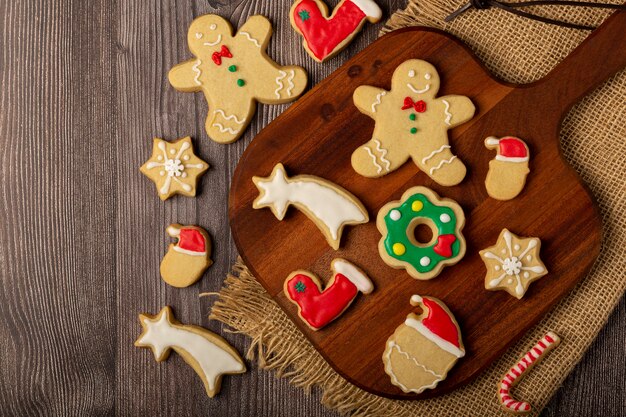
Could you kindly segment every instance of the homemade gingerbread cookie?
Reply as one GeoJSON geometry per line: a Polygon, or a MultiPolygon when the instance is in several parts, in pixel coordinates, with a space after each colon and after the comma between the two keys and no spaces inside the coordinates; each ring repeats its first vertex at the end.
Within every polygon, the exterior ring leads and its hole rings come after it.
{"type": "Polygon", "coordinates": [[[286,174],[283,164],[278,163],[274,168],[270,176],[265,178],[255,176],[252,180],[261,194],[253,201],[253,209],[259,209],[269,207],[278,220],[283,220],[288,206],[293,205],[305,214],[322,232],[330,246],[335,250],[339,248],[342,233],[345,226],[367,223],[369,219],[367,211],[360,201],[353,195],[341,187],[327,180],[311,175],[300,175],[289,178],[286,174]]]}
{"type": "Polygon", "coordinates": [[[190,137],[187,137],[171,142],[158,138],[153,139],[153,152],[151,157],[145,164],[141,166],[140,171],[155,183],[159,197],[165,200],[176,194],[195,197],[198,178],[209,168],[208,164],[195,155],[190,137]]]}
{"type": "Polygon", "coordinates": [[[268,57],[266,49],[273,30],[268,19],[262,16],[251,16],[235,35],[229,22],[217,15],[204,15],[194,20],[189,29],[187,39],[190,50],[195,58],[177,65],[169,73],[169,80],[173,87],[182,92],[203,92],[208,103],[209,109],[206,121],[206,130],[209,137],[218,143],[230,143],[238,139],[248,125],[256,109],[256,101],[266,104],[278,104],[293,101],[304,91],[307,83],[307,74],[300,66],[280,66],[268,57]]]}
{"type": "Polygon", "coordinates": [[[485,277],[485,289],[490,290],[504,290],[519,300],[523,297],[531,283],[544,276],[549,272],[539,257],[541,242],[537,237],[522,238],[515,235],[506,229],[502,229],[495,245],[480,251],[480,255],[487,269],[487,273],[485,277]]]}
{"type": "Polygon", "coordinates": [[[560,342],[559,336],[552,332],[547,332],[545,336],[541,339],[506,373],[497,385],[499,402],[506,411],[519,414],[525,414],[530,412],[532,407],[529,403],[517,400],[510,396],[510,391],[514,386],[518,384],[525,374],[529,372],[531,368],[541,361],[545,355],[558,346],[560,342]]]}
{"type": "Polygon", "coordinates": [[[465,221],[464,211],[454,200],[440,198],[436,193],[426,187],[418,186],[409,189],[403,194],[401,200],[388,203],[381,208],[377,216],[377,227],[382,236],[378,245],[380,256],[387,265],[397,269],[405,269],[410,276],[416,279],[427,280],[435,277],[440,273],[444,266],[455,264],[461,260],[465,253],[466,245],[462,232],[465,221]],[[432,235],[430,242],[423,243],[416,240],[414,231],[418,225],[425,225],[431,229],[432,235]]]}
{"type": "Polygon", "coordinates": [[[198,326],[181,324],[174,317],[170,307],[166,306],[156,315],[139,314],[139,320],[143,328],[143,332],[135,342],[135,346],[149,348],[151,349],[157,362],[165,361],[173,348],[198,375],[204,384],[207,395],[213,398],[219,391],[223,374],[240,374],[246,371],[245,365],[239,354],[226,340],[212,332],[198,326]]]}
{"type": "Polygon", "coordinates": [[[420,307],[422,311],[420,315],[412,313],[408,314],[404,323],[398,327],[386,343],[386,347],[382,357],[385,371],[391,378],[391,383],[406,393],[412,392],[418,394],[425,390],[434,388],[438,383],[446,378],[448,372],[465,353],[462,341],[460,328],[453,315],[443,302],[433,297],[413,295],[410,301],[411,305],[420,307]]]}
{"type": "Polygon", "coordinates": [[[493,137],[489,137],[485,139],[485,148],[498,150],[495,158],[489,162],[489,170],[485,180],[485,186],[490,197],[499,200],[509,200],[514,198],[523,190],[527,176],[530,171],[528,166],[530,153],[528,147],[524,141],[515,137],[504,137],[500,139],[493,137]]]}
{"type": "Polygon", "coordinates": [[[334,274],[323,290],[320,280],[313,274],[307,271],[295,271],[289,275],[284,284],[284,292],[291,302],[297,304],[300,318],[313,330],[318,330],[337,318],[348,308],[359,292],[366,294],[373,292],[373,285],[370,279],[363,271],[347,260],[337,258],[332,261],[331,267],[334,274]]]}
{"type": "Polygon", "coordinates": [[[380,177],[399,168],[410,158],[425,173],[440,185],[451,186],[460,183],[466,175],[466,167],[457,156],[452,153],[448,138],[447,130],[466,122],[474,116],[475,108],[470,99],[464,96],[452,95],[436,98],[440,83],[439,76],[434,66],[423,60],[411,59],[399,65],[393,74],[390,91],[371,86],[359,86],[353,94],[354,105],[363,113],[374,119],[376,123],[371,140],[354,151],[352,155],[352,167],[361,175],[368,177],[380,177]]]}
{"type": "Polygon", "coordinates": [[[168,251],[161,261],[160,268],[160,272],[161,276],[165,282],[172,286],[181,288],[186,287],[191,285],[201,278],[203,274],[212,263],[210,258],[211,252],[211,241],[207,232],[202,228],[195,226],[183,226],[179,224],[172,224],[166,230],[169,236],[178,239],[177,243],[169,245],[168,251]]]}
{"type": "Polygon", "coordinates": [[[334,56],[349,44],[362,27],[366,20],[372,23],[378,22],[382,16],[382,12],[378,5],[372,0],[341,0],[334,9],[329,18],[327,5],[322,0],[296,0],[290,10],[290,19],[292,27],[303,36],[303,45],[305,49],[314,60],[321,62],[334,56]]]}

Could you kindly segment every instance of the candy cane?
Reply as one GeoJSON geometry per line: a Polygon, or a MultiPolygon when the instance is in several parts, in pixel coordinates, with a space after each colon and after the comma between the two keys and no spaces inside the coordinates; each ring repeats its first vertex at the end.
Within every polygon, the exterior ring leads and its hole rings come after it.
{"type": "Polygon", "coordinates": [[[531,411],[531,405],[526,402],[516,400],[509,395],[510,390],[517,384],[524,375],[550,351],[560,344],[560,339],[554,332],[549,332],[533,346],[503,377],[498,384],[498,394],[500,402],[507,411],[523,414],[527,413],[531,411]]]}

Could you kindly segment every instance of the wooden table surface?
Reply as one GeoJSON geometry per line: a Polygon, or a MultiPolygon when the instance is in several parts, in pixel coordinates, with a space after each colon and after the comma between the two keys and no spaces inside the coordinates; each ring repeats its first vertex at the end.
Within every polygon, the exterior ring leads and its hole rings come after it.
{"type": "MultiPolygon", "coordinates": [[[[158,365],[149,352],[131,346],[139,333],[138,312],[156,313],[165,304],[171,305],[179,319],[223,334],[222,324],[207,321],[211,298],[198,298],[198,292],[217,291],[237,255],[227,223],[227,200],[229,185],[237,160],[258,131],[284,110],[286,106],[261,106],[244,137],[233,145],[219,145],[208,140],[203,128],[207,105],[202,95],[175,92],[165,77],[171,66],[190,57],[185,40],[188,24],[198,15],[217,12],[238,26],[252,14],[264,14],[273,21],[275,34],[267,51],[281,63],[305,66],[315,84],[376,37],[381,24],[368,27],[347,52],[321,66],[307,56],[287,21],[291,0],[108,1],[104,0],[0,0],[0,123],[1,207],[4,219],[0,227],[0,258],[2,285],[0,292],[0,416],[83,415],[336,416],[319,404],[319,390],[310,395],[250,363],[248,374],[225,378],[220,396],[210,400],[194,372],[176,355],[158,365]],[[212,166],[202,179],[199,196],[194,199],[179,197],[161,203],[151,183],[137,169],[150,156],[152,136],[173,139],[188,135],[194,138],[198,154],[212,166]],[[203,225],[213,237],[215,263],[200,284],[184,289],[171,288],[160,280],[158,266],[169,242],[164,226],[174,222],[203,225]]],[[[543,416],[626,416],[624,351],[626,308],[624,297],[603,331],[544,411],[543,416]]],[[[387,15],[404,5],[405,0],[378,0],[387,15]]],[[[243,335],[224,335],[243,353],[250,341],[243,335]]]]}

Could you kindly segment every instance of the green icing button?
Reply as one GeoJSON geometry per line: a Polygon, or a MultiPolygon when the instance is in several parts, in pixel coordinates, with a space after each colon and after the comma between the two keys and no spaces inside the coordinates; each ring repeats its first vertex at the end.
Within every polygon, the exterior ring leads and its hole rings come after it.
{"type": "Polygon", "coordinates": [[[232,65],[228,67],[228,70],[231,72],[236,72],[237,68],[235,65],[232,65]]]}
{"type": "Polygon", "coordinates": [[[238,79],[237,81],[237,85],[241,87],[243,87],[245,85],[245,81],[242,79],[238,79]]]}

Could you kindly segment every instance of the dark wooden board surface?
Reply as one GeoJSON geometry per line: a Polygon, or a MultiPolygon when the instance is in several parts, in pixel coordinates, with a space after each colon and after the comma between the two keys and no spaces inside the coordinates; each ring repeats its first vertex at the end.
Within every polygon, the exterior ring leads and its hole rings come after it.
{"type": "MultiPolygon", "coordinates": [[[[252,13],[266,14],[276,25],[269,53],[284,63],[303,64],[316,84],[376,37],[380,25],[368,26],[345,53],[322,66],[312,63],[286,20],[290,1],[185,1],[141,2],[135,1],[29,0],[18,2],[0,1],[0,143],[3,183],[1,205],[4,219],[0,225],[1,288],[0,293],[0,414],[13,416],[88,415],[337,416],[320,404],[317,390],[311,396],[253,365],[245,375],[224,379],[221,395],[209,400],[198,378],[177,355],[158,365],[148,352],[131,347],[140,330],[135,314],[144,311],[155,312],[166,303],[172,305],[179,319],[223,333],[221,324],[207,320],[211,299],[196,297],[199,292],[217,290],[237,254],[227,227],[226,201],[232,172],[242,152],[257,132],[289,106],[261,106],[246,136],[232,146],[214,146],[206,137],[203,124],[206,104],[201,96],[174,92],[165,79],[169,67],[189,56],[184,39],[189,22],[202,13],[219,13],[238,26],[252,13]],[[150,153],[152,135],[173,139],[189,134],[197,140],[200,155],[213,166],[203,180],[197,199],[176,198],[163,204],[137,169],[150,153]],[[183,290],[167,287],[158,277],[158,264],[169,243],[164,225],[177,221],[200,224],[210,229],[215,245],[214,264],[200,284],[183,290]]],[[[613,364],[623,363],[626,305],[623,298],[604,330],[545,411],[544,416],[626,415],[623,392],[626,369],[613,364]]],[[[242,352],[250,342],[242,335],[224,334],[242,352]]],[[[405,4],[402,0],[381,0],[386,15],[405,4]]]]}
{"type": "Polygon", "coordinates": [[[394,398],[415,399],[445,393],[464,384],[494,360],[536,322],[584,276],[598,256],[601,239],[601,222],[595,203],[579,178],[561,157],[557,130],[565,113],[575,101],[626,65],[626,48],[612,48],[626,30],[626,12],[610,19],[546,77],[532,85],[514,86],[495,81],[460,42],[441,32],[425,29],[405,29],[386,35],[350,60],[256,136],[241,158],[231,185],[230,212],[232,232],[241,255],[255,275],[336,370],[353,383],[373,393],[394,398]],[[460,264],[444,268],[437,278],[426,281],[412,280],[403,269],[391,269],[378,257],[379,234],[374,221],[345,231],[342,246],[338,252],[329,247],[311,222],[295,210],[279,225],[269,210],[254,210],[251,203],[259,192],[250,179],[255,175],[267,176],[278,161],[294,174],[314,174],[343,186],[360,198],[374,220],[381,206],[398,198],[411,186],[422,185],[458,202],[466,213],[465,237],[468,251],[460,264]],[[450,141],[455,153],[469,166],[465,180],[455,187],[443,187],[433,182],[410,161],[397,170],[376,180],[357,175],[350,163],[350,153],[372,137],[373,121],[351,104],[353,91],[361,84],[390,89],[392,73],[401,63],[414,57],[433,63],[442,81],[439,95],[456,94],[470,97],[478,109],[472,120],[450,131],[450,141]],[[436,387],[419,395],[404,393],[387,378],[381,358],[388,338],[413,308],[407,303],[412,294],[431,295],[444,301],[461,325],[466,355],[436,387]],[[325,277],[333,257],[344,257],[365,270],[375,283],[374,293],[360,297],[339,319],[317,332],[307,327],[298,316],[297,307],[283,294],[283,281],[293,270],[304,269],[325,277]],[[501,291],[495,293],[484,290],[484,265],[477,252],[493,244],[504,227],[520,235],[541,238],[541,256],[550,274],[532,285],[521,302],[501,291]],[[515,199],[504,202],[489,198],[483,184],[491,154],[482,148],[484,137],[513,135],[524,139],[531,150],[531,173],[523,193],[515,199]],[[267,256],[267,247],[274,248],[272,257],[267,256]]]}

